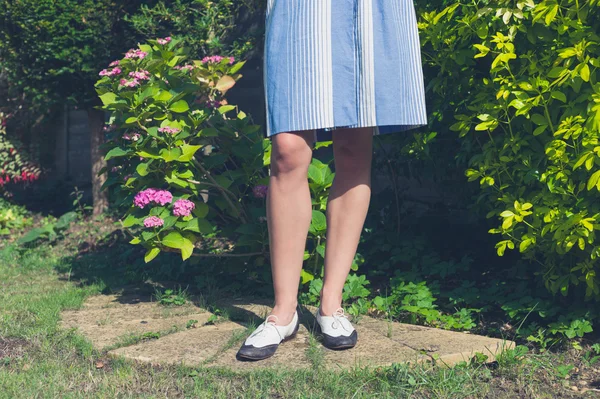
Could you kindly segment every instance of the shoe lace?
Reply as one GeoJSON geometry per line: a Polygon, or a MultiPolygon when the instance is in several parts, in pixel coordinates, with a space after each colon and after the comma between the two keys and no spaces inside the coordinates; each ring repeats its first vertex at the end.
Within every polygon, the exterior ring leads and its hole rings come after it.
{"type": "Polygon", "coordinates": [[[275,315],[269,315],[265,320],[263,323],[261,323],[251,335],[251,337],[263,336],[266,332],[268,328],[274,329],[279,335],[279,331],[275,328],[276,322],[279,318],[275,315]],[[276,320],[271,321],[270,318],[275,318],[276,320]]]}
{"type": "MultiPolygon", "coordinates": [[[[334,317],[334,321],[333,323],[338,325],[340,326],[347,331],[352,331],[346,326],[350,323],[346,314],[345,313],[344,309],[340,307],[332,314],[333,319],[334,317]],[[341,321],[344,320],[344,322],[341,321]]],[[[338,328],[332,325],[333,328],[338,328]]]]}

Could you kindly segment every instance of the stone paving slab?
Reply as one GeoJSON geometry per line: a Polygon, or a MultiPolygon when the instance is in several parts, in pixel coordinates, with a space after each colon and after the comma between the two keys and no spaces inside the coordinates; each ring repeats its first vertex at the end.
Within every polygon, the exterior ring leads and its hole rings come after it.
{"type": "Polygon", "coordinates": [[[64,311],[61,315],[61,327],[66,328],[76,328],[91,341],[94,346],[101,349],[118,343],[128,336],[141,334],[149,332],[163,332],[173,328],[180,329],[185,328],[189,320],[196,320],[201,324],[205,323],[211,314],[203,309],[192,305],[167,308],[154,302],[126,301],[119,301],[117,296],[113,295],[103,296],[90,297],[85,303],[83,309],[74,311],[64,311]]]}
{"type": "MultiPolygon", "coordinates": [[[[400,362],[423,362],[430,361],[435,357],[443,365],[451,366],[461,361],[468,361],[477,351],[488,356],[487,362],[493,362],[498,354],[504,350],[516,347],[513,341],[477,335],[466,332],[458,332],[429,327],[389,321],[368,316],[362,316],[354,324],[358,332],[359,339],[356,346],[350,350],[342,351],[332,351],[324,347],[326,364],[331,367],[358,365],[378,365],[382,366],[400,362]],[[371,343],[368,348],[362,349],[362,345],[371,343]]],[[[257,316],[268,315],[272,308],[267,301],[258,302],[247,298],[221,300],[221,306],[235,309],[249,313],[253,313],[257,316]]],[[[316,320],[314,316],[318,308],[313,306],[306,306],[301,311],[300,318],[305,320],[305,324],[311,325],[310,331],[315,331],[316,320]]]]}
{"type": "Polygon", "coordinates": [[[214,356],[229,342],[236,332],[244,331],[246,329],[237,323],[227,322],[190,329],[176,333],[167,335],[157,339],[143,342],[135,345],[120,348],[107,352],[112,355],[122,355],[130,359],[157,364],[184,364],[190,366],[197,366],[214,356]]]}
{"type": "Polygon", "coordinates": [[[134,294],[126,296],[102,295],[88,298],[81,310],[62,312],[62,326],[76,328],[98,348],[125,343],[121,340],[128,334],[138,334],[146,332],[163,332],[161,337],[118,348],[107,352],[112,355],[155,364],[183,364],[191,366],[221,367],[240,371],[261,368],[281,368],[288,369],[309,368],[319,363],[332,370],[368,366],[388,366],[395,363],[413,363],[430,361],[434,356],[444,364],[450,366],[463,360],[468,361],[477,351],[489,356],[487,362],[495,361],[495,355],[505,349],[514,347],[514,342],[471,334],[389,321],[363,316],[354,322],[360,339],[353,349],[339,351],[327,349],[317,340],[311,339],[311,334],[315,334],[316,320],[314,316],[317,307],[302,307],[299,312],[301,327],[295,339],[283,343],[272,358],[257,362],[237,360],[235,355],[247,334],[249,324],[259,325],[272,309],[267,301],[258,302],[244,298],[224,298],[217,302],[216,306],[230,316],[231,321],[223,320],[213,324],[205,324],[212,314],[197,306],[190,304],[183,306],[165,307],[141,295],[134,294]],[[186,328],[187,320],[198,320],[196,328],[186,328]]]}
{"type": "Polygon", "coordinates": [[[516,344],[512,341],[466,333],[395,322],[389,322],[364,316],[359,323],[369,329],[387,337],[391,340],[407,346],[419,352],[426,352],[428,356],[439,355],[437,360],[448,365],[453,365],[461,361],[467,361],[478,352],[488,356],[487,362],[493,362],[499,353],[506,349],[513,348],[516,344]]]}

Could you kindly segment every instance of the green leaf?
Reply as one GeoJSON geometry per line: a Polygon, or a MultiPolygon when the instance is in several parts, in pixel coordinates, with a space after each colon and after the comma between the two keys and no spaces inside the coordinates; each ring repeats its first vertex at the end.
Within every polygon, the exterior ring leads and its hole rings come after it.
{"type": "Polygon", "coordinates": [[[555,5],[551,7],[549,12],[546,14],[545,21],[546,25],[550,25],[550,24],[555,18],[558,12],[559,8],[558,4],[555,4],[555,5]]]}
{"type": "Polygon", "coordinates": [[[590,177],[587,183],[587,189],[588,191],[597,186],[599,182],[600,178],[600,170],[598,170],[590,177]]]}
{"type": "Polygon", "coordinates": [[[120,157],[124,156],[128,154],[128,151],[124,149],[119,147],[116,147],[112,149],[105,155],[105,160],[109,160],[113,158],[120,157]]]}
{"type": "Polygon", "coordinates": [[[160,249],[155,247],[150,249],[146,252],[146,253],[144,257],[145,263],[149,263],[152,260],[160,253],[160,249]]]}
{"type": "Polygon", "coordinates": [[[141,163],[136,166],[136,171],[141,177],[148,175],[148,170],[149,164],[147,163],[141,163]]]}
{"type": "Polygon", "coordinates": [[[104,94],[100,96],[99,96],[101,100],[105,106],[108,105],[112,104],[116,101],[117,97],[114,93],[110,92],[108,92],[104,94]]]}
{"type": "Polygon", "coordinates": [[[305,284],[309,282],[314,279],[314,276],[310,273],[302,269],[301,272],[301,283],[304,284],[305,284]]]}
{"type": "Polygon", "coordinates": [[[173,148],[169,150],[165,148],[162,148],[159,153],[160,157],[167,162],[171,162],[177,159],[181,156],[181,150],[178,148],[173,148]]]}
{"type": "Polygon", "coordinates": [[[195,206],[194,210],[192,212],[196,217],[200,218],[204,218],[208,215],[209,208],[207,204],[203,202],[194,202],[195,206]]]}
{"type": "Polygon", "coordinates": [[[194,218],[183,225],[183,230],[188,231],[204,234],[209,234],[213,232],[213,227],[210,222],[203,218],[194,218]]]}
{"type": "Polygon", "coordinates": [[[181,249],[182,260],[187,260],[193,254],[194,246],[193,242],[187,238],[183,236],[184,241],[184,245],[181,249]]]}
{"type": "Polygon", "coordinates": [[[168,91],[163,91],[165,90],[161,91],[156,95],[153,97],[158,101],[165,102],[171,99],[174,96],[168,91]]]}
{"type": "Polygon", "coordinates": [[[185,100],[181,100],[172,104],[169,108],[169,110],[170,110],[177,113],[181,113],[185,112],[189,110],[189,106],[187,102],[185,100]]]}
{"type": "Polygon", "coordinates": [[[556,99],[564,103],[568,102],[567,101],[567,98],[565,94],[559,91],[552,91],[551,93],[551,97],[556,99]]]}
{"type": "Polygon", "coordinates": [[[308,175],[309,179],[316,183],[320,185],[324,184],[324,176],[322,168],[317,167],[313,164],[309,164],[308,171],[308,175]]]}
{"type": "Polygon", "coordinates": [[[538,126],[533,132],[533,135],[536,136],[540,135],[541,134],[547,129],[548,125],[540,125],[542,126],[538,126]]]}
{"type": "Polygon", "coordinates": [[[218,108],[219,113],[224,114],[230,111],[235,109],[236,107],[233,105],[223,105],[218,108]]]}
{"type": "Polygon", "coordinates": [[[171,232],[170,232],[161,240],[162,244],[168,247],[177,249],[181,249],[185,244],[184,238],[179,232],[173,231],[171,232]]]}
{"type": "Polygon", "coordinates": [[[539,126],[544,125],[548,125],[548,121],[547,120],[543,115],[539,114],[536,113],[531,116],[531,121],[537,125],[539,126]]]}
{"type": "Polygon", "coordinates": [[[183,162],[187,162],[191,161],[195,154],[202,146],[203,145],[194,145],[184,144],[181,146],[181,150],[182,154],[177,160],[183,162]]]}
{"type": "Polygon", "coordinates": [[[147,152],[147,151],[142,150],[136,152],[136,155],[146,158],[151,159],[159,159],[162,158],[158,155],[154,153],[147,152]]]}
{"type": "Polygon", "coordinates": [[[326,228],[326,215],[319,211],[313,209],[312,213],[311,228],[313,232],[317,232],[324,231],[326,228]]]}
{"type": "Polygon", "coordinates": [[[588,64],[586,63],[581,69],[580,73],[580,77],[586,82],[589,82],[590,78],[590,69],[588,64]]]}

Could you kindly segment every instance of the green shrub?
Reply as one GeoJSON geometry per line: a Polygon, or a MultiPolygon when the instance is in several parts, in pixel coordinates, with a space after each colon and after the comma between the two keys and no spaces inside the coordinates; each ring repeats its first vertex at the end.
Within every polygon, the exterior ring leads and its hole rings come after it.
{"type": "Polygon", "coordinates": [[[224,100],[223,96],[241,76],[237,71],[245,64],[226,57],[208,57],[200,61],[191,61],[177,39],[166,38],[154,40],[128,52],[126,56],[104,72],[96,86],[105,109],[111,113],[110,123],[116,127],[107,146],[106,160],[114,159],[120,163],[109,176],[106,186],[116,186],[118,201],[129,206],[123,227],[132,228],[135,237],[132,243],[147,247],[146,261],[153,259],[161,250],[170,249],[180,252],[184,260],[190,257],[200,234],[207,238],[217,231],[226,236],[240,236],[237,245],[261,253],[265,224],[260,222],[266,177],[263,168],[263,142],[259,126],[251,124],[246,114],[224,100]],[[154,190],[158,190],[159,199],[154,197],[154,190]]]}
{"type": "Polygon", "coordinates": [[[12,234],[22,231],[26,227],[32,225],[32,219],[27,211],[24,207],[12,204],[6,200],[0,197],[0,236],[12,234]]]}
{"type": "Polygon", "coordinates": [[[231,55],[237,58],[243,58],[247,56],[248,52],[254,49],[262,31],[258,29],[243,29],[245,23],[251,27],[251,21],[261,18],[265,5],[261,1],[253,0],[234,1],[230,0],[213,1],[205,0],[175,0],[170,2],[159,1],[152,4],[141,4],[139,9],[134,13],[125,16],[125,20],[129,23],[139,40],[144,41],[157,37],[173,35],[183,40],[184,45],[195,56],[201,57],[205,55],[218,53],[231,55]],[[247,18],[250,23],[246,23],[247,18]]]}
{"type": "Polygon", "coordinates": [[[505,1],[455,3],[442,10],[423,13],[420,23],[428,68],[438,72],[429,84],[440,98],[449,98],[448,108],[455,117],[450,129],[459,133],[461,148],[456,158],[468,161],[467,178],[480,183],[481,191],[476,201],[481,211],[501,221],[490,233],[503,235],[495,247],[501,257],[507,249],[517,249],[538,268],[537,273],[551,292],[568,295],[570,287],[584,287],[573,291],[573,296],[600,299],[600,282],[597,275],[600,244],[595,232],[600,228],[600,147],[598,143],[600,124],[600,86],[598,82],[600,43],[596,21],[600,18],[599,1],[551,0],[536,2],[531,0],[505,1]]]}

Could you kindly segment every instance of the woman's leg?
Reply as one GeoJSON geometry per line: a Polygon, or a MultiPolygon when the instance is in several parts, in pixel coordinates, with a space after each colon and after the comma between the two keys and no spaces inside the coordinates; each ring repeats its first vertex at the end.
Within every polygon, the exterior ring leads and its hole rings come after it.
{"type": "Polygon", "coordinates": [[[335,168],[336,174],[329,195],[327,207],[327,235],[325,255],[324,283],[321,293],[321,314],[328,316],[341,306],[343,288],[356,252],[369,205],[371,194],[371,172],[373,128],[353,128],[351,129],[337,129],[333,131],[333,145],[335,168]]]}
{"type": "Polygon", "coordinates": [[[267,197],[267,218],[269,234],[272,273],[275,295],[275,305],[271,313],[277,316],[277,325],[285,325],[290,324],[297,306],[298,289],[307,237],[312,215],[312,206],[307,174],[313,153],[312,147],[314,135],[314,130],[309,131],[277,133],[272,138],[271,169],[267,197]]]}

